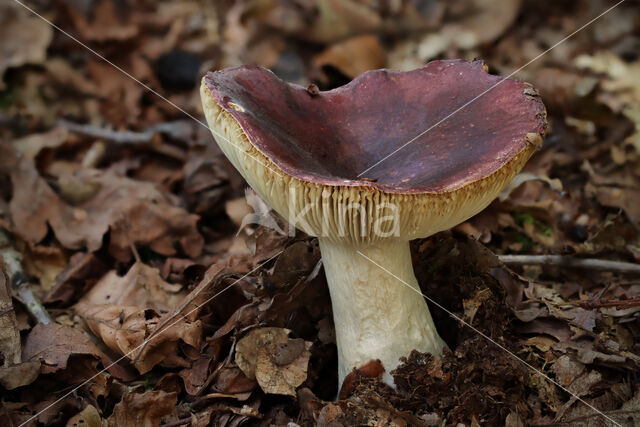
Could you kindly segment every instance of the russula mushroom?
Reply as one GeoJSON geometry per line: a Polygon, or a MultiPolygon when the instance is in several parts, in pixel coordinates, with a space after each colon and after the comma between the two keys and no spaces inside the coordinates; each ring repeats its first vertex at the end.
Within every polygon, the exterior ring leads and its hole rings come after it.
{"type": "Polygon", "coordinates": [[[330,91],[312,93],[297,85],[285,83],[264,68],[244,66],[208,73],[203,80],[201,94],[205,115],[220,148],[253,189],[279,213],[302,231],[318,238],[331,295],[338,348],[340,383],[351,370],[377,358],[385,365],[385,381],[392,383],[389,372],[414,349],[440,356],[444,344],[435,327],[413,271],[409,242],[453,227],[484,209],[521,169],[540,144],[546,127],[545,108],[535,90],[526,83],[488,74],[482,61],[445,60],[432,62],[411,72],[380,70],[366,72],[348,84],[330,91]]]}

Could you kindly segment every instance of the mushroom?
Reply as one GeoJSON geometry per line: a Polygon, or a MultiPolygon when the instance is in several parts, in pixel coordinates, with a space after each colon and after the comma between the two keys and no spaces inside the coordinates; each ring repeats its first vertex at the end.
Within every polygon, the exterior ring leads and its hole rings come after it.
{"type": "Polygon", "coordinates": [[[541,144],[546,126],[546,111],[536,91],[526,83],[488,74],[482,61],[441,60],[409,72],[377,70],[364,73],[346,85],[323,93],[280,81],[270,70],[245,65],[206,74],[201,89],[204,112],[219,146],[251,187],[291,224],[318,239],[331,296],[338,349],[340,383],[351,370],[378,358],[385,368],[384,380],[392,385],[391,370],[414,349],[440,356],[445,344],[437,332],[413,271],[409,241],[451,228],[484,209],[514,177],[541,144]]]}

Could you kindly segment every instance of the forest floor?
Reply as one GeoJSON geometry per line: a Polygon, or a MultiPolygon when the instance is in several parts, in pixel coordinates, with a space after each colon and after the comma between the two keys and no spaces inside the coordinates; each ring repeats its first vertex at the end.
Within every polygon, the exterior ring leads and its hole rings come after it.
{"type": "Polygon", "coordinates": [[[304,425],[439,426],[443,425],[640,426],[640,274],[612,270],[609,265],[592,268],[566,266],[562,261],[583,258],[625,262],[632,271],[640,259],[640,3],[585,0],[571,2],[519,0],[484,1],[248,0],[199,1],[59,0],[22,2],[5,0],[0,5],[0,297],[0,425],[134,426],[139,425],[293,426],[304,425]],[[502,196],[481,213],[449,231],[412,243],[414,268],[441,336],[450,348],[440,360],[414,351],[392,374],[397,388],[381,383],[376,368],[352,373],[338,395],[337,360],[331,305],[316,239],[299,232],[290,237],[283,222],[253,193],[216,146],[203,118],[197,86],[206,71],[241,64],[268,66],[284,80],[324,90],[340,86],[366,70],[385,67],[408,70],[440,58],[484,59],[490,73],[529,81],[539,90],[548,112],[549,129],[544,144],[502,196]],[[501,255],[560,255],[559,260],[514,265],[501,255]],[[44,311],[27,299],[34,294],[44,311]]]}

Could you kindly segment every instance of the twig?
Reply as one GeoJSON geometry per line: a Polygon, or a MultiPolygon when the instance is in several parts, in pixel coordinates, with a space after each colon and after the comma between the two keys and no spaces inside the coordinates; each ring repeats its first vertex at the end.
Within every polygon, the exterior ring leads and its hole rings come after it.
{"type": "MultiPolygon", "coordinates": [[[[29,283],[23,282],[19,286],[13,285],[16,293],[31,315],[35,318],[38,323],[45,324],[51,324],[53,321],[49,314],[34,294],[32,289],[29,283]]],[[[12,282],[15,280],[12,277],[12,282]]]]}
{"type": "MultiPolygon", "coordinates": [[[[599,415],[592,412],[592,414],[583,415],[564,421],[555,422],[549,423],[543,423],[537,424],[533,423],[530,425],[537,427],[549,427],[570,426],[574,426],[576,421],[586,420],[594,417],[599,415]]],[[[604,414],[614,416],[634,415],[640,412],[636,409],[628,410],[613,410],[604,412],[604,414]]]]}
{"type": "Polygon", "coordinates": [[[180,121],[174,122],[160,123],[150,127],[144,131],[138,132],[125,130],[119,131],[108,128],[104,128],[86,124],[78,124],[64,120],[60,120],[57,125],[74,133],[99,140],[108,141],[118,144],[145,145],[149,145],[154,151],[179,160],[185,161],[187,156],[184,150],[170,144],[153,144],[161,140],[156,139],[156,135],[165,134],[171,138],[189,144],[188,137],[184,123],[180,121]]]}
{"type": "Polygon", "coordinates": [[[640,306],[640,297],[636,297],[625,300],[613,300],[601,301],[598,299],[592,300],[570,301],[561,304],[564,305],[576,305],[586,309],[590,309],[608,307],[614,307],[620,310],[626,309],[638,306],[640,306]]]}
{"type": "Polygon", "coordinates": [[[0,228],[0,258],[2,258],[6,266],[8,275],[13,289],[30,314],[36,319],[38,323],[47,324],[52,323],[52,319],[47,311],[34,294],[28,279],[22,268],[22,255],[14,248],[8,235],[4,230],[0,228]]]}
{"type": "Polygon", "coordinates": [[[533,265],[549,265],[604,272],[609,272],[627,274],[635,274],[640,275],[640,264],[616,261],[588,258],[576,258],[568,256],[556,255],[498,255],[499,260],[505,264],[510,266],[533,265]]]}
{"type": "Polygon", "coordinates": [[[122,144],[139,144],[150,143],[156,131],[152,131],[148,130],[143,132],[124,131],[120,131],[84,124],[79,124],[63,120],[61,120],[57,123],[62,127],[74,133],[98,139],[100,139],[122,144]]]}

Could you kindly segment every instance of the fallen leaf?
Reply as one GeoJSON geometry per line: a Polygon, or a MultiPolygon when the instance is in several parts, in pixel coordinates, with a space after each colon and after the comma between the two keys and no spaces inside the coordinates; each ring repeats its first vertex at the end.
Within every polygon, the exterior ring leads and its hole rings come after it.
{"type": "Polygon", "coordinates": [[[636,227],[640,227],[640,203],[636,203],[640,198],[640,190],[632,188],[624,188],[605,186],[598,186],[596,189],[596,197],[601,205],[623,209],[631,221],[636,227]]]}
{"type": "Polygon", "coordinates": [[[0,91],[7,87],[2,79],[6,70],[12,67],[17,67],[27,64],[39,64],[45,61],[47,49],[53,37],[53,29],[50,25],[31,13],[16,2],[4,2],[0,7],[0,91]]]}
{"type": "Polygon", "coordinates": [[[253,330],[237,343],[236,350],[236,362],[249,379],[255,378],[265,393],[290,395],[295,396],[295,389],[306,380],[309,359],[311,355],[310,350],[312,343],[299,339],[288,339],[289,330],[281,328],[260,328],[253,330]]]}
{"type": "Polygon", "coordinates": [[[182,285],[166,283],[160,276],[159,270],[137,261],[124,276],[119,276],[115,270],[111,270],[96,283],[79,301],[79,305],[100,305],[107,304],[136,306],[154,310],[163,314],[167,312],[183,300],[188,292],[182,290],[182,285]]]}
{"type": "Polygon", "coordinates": [[[113,270],[108,274],[73,307],[87,323],[92,332],[101,338],[108,347],[127,357],[136,361],[134,365],[143,374],[158,364],[169,367],[190,367],[190,363],[181,356],[181,352],[189,359],[196,359],[202,338],[203,323],[197,319],[202,298],[206,299],[207,293],[202,291],[209,286],[222,267],[214,264],[197,287],[187,295],[180,285],[169,284],[160,278],[158,270],[137,262],[124,277],[119,277],[113,270]],[[138,304],[133,307],[130,303],[138,304]]]}
{"type": "MultiPolygon", "coordinates": [[[[640,389],[636,388],[635,394],[634,394],[633,398],[624,403],[620,409],[622,411],[630,417],[633,425],[637,425],[640,421],[640,389]]],[[[630,419],[625,416],[625,419],[630,419]]]]}
{"type": "Polygon", "coordinates": [[[271,328],[261,328],[250,331],[246,336],[239,340],[236,346],[236,350],[235,361],[238,366],[249,379],[255,379],[257,363],[260,349],[267,343],[284,344],[288,342],[289,330],[281,328],[269,327],[271,328]]]}
{"type": "Polygon", "coordinates": [[[522,172],[514,177],[513,179],[507,186],[499,196],[499,200],[502,201],[506,200],[511,192],[525,182],[535,180],[544,182],[548,184],[551,188],[557,192],[562,193],[563,189],[562,183],[560,179],[556,178],[552,179],[545,175],[539,175],[527,172],[522,172]]]}
{"type": "Polygon", "coordinates": [[[4,367],[0,367],[0,385],[6,389],[11,390],[30,384],[35,381],[40,373],[41,364],[38,361],[19,363],[15,365],[4,367]]]}
{"type": "Polygon", "coordinates": [[[42,362],[41,371],[44,374],[57,372],[67,368],[71,356],[86,355],[99,359],[109,372],[117,378],[131,380],[130,375],[104,353],[96,347],[87,335],[80,330],[59,324],[52,323],[47,325],[37,324],[27,336],[22,353],[22,360],[27,361],[42,362]]]}
{"type": "Polygon", "coordinates": [[[168,367],[188,367],[189,363],[179,356],[178,347],[181,342],[193,348],[198,349],[202,336],[202,323],[198,321],[192,322],[178,321],[165,328],[149,342],[142,354],[138,355],[145,340],[158,325],[162,318],[153,311],[138,307],[108,304],[99,305],[79,304],[74,307],[78,313],[87,323],[92,332],[103,340],[106,345],[113,350],[131,359],[138,358],[134,365],[140,373],[146,373],[158,364],[168,367]]]}
{"type": "Polygon", "coordinates": [[[376,35],[364,35],[351,38],[332,45],[319,54],[314,57],[313,62],[318,69],[322,69],[327,66],[335,68],[345,75],[350,78],[354,78],[365,71],[383,68],[386,62],[385,53],[376,35]]]}
{"type": "Polygon", "coordinates": [[[131,393],[125,396],[122,401],[115,405],[113,413],[108,419],[108,426],[113,427],[123,427],[156,426],[164,423],[171,422],[170,418],[177,419],[175,415],[176,407],[178,400],[177,393],[168,393],[161,391],[150,391],[145,393],[131,393]]]}
{"type": "Polygon", "coordinates": [[[24,239],[36,245],[47,235],[49,225],[63,246],[72,249],[87,248],[91,253],[102,247],[104,235],[110,230],[109,249],[112,256],[127,262],[131,257],[130,243],[146,246],[163,255],[176,255],[176,243],[187,254],[192,257],[199,255],[203,246],[203,239],[196,227],[198,217],[185,212],[172,197],[160,191],[154,184],[137,181],[108,172],[84,171],[78,176],[96,183],[100,188],[87,200],[74,206],[65,203],[40,176],[28,160],[22,158],[11,171],[14,196],[10,203],[10,213],[17,233],[24,239]]]}
{"type": "Polygon", "coordinates": [[[82,40],[102,42],[111,41],[124,41],[134,38],[138,33],[138,27],[132,23],[123,22],[122,16],[131,16],[122,10],[116,10],[116,3],[109,0],[101,0],[92,4],[92,10],[87,13],[92,18],[90,19],[83,13],[81,9],[74,7],[67,7],[66,10],[70,14],[77,31],[78,31],[82,40]]]}
{"type": "Polygon", "coordinates": [[[565,412],[580,398],[591,392],[591,390],[594,386],[602,381],[602,376],[599,372],[592,370],[577,377],[566,387],[572,394],[570,399],[557,411],[555,419],[557,420],[561,420],[565,412]]]}
{"type": "Polygon", "coordinates": [[[29,277],[37,278],[42,290],[46,292],[50,291],[55,285],[57,276],[67,267],[68,263],[67,255],[62,248],[56,245],[48,246],[37,245],[36,246],[23,249],[23,261],[22,263],[25,274],[29,277]]]}
{"type": "Polygon", "coordinates": [[[394,46],[389,55],[389,66],[394,69],[409,70],[416,68],[437,57],[450,49],[472,49],[495,40],[516,20],[521,7],[521,1],[503,0],[498,1],[484,0],[468,0],[452,4],[450,15],[446,22],[436,31],[420,34],[411,38],[402,39],[394,46]]]}
{"type": "Polygon", "coordinates": [[[575,379],[583,373],[585,369],[585,365],[572,359],[566,355],[561,355],[555,362],[552,367],[552,370],[555,374],[557,381],[565,387],[570,385],[575,379]]]}
{"type": "Polygon", "coordinates": [[[67,422],[66,427],[105,427],[107,423],[101,417],[97,409],[92,405],[87,405],[82,411],[70,418],[67,422]]]}
{"type": "Polygon", "coordinates": [[[70,258],[67,267],[56,278],[55,284],[44,298],[43,303],[59,303],[64,306],[68,306],[77,299],[78,294],[88,287],[91,287],[97,279],[103,276],[107,269],[106,265],[97,257],[92,253],[77,252],[70,258]]]}

